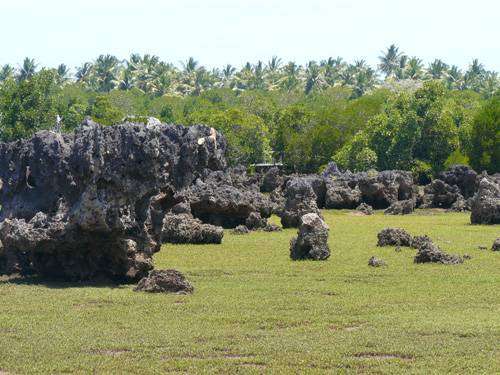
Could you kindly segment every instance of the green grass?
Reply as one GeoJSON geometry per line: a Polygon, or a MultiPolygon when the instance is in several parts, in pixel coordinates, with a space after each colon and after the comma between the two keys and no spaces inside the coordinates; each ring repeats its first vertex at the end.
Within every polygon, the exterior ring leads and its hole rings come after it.
{"type": "Polygon", "coordinates": [[[467,214],[422,212],[407,216],[385,216],[380,213],[370,217],[355,216],[347,211],[324,211],[330,229],[331,258],[325,262],[292,262],[288,255],[289,240],[297,230],[288,230],[278,233],[253,233],[243,236],[232,235],[227,231],[222,245],[167,245],[156,257],[157,268],[175,268],[185,273],[195,286],[194,296],[135,294],[131,286],[86,286],[71,284],[47,284],[13,280],[0,282],[0,373],[190,373],[447,373],[500,373],[500,253],[476,249],[480,245],[489,247],[500,233],[500,226],[471,226],[467,214]],[[377,232],[386,226],[399,226],[414,234],[428,234],[446,251],[459,254],[469,253],[473,258],[462,265],[413,264],[415,250],[404,248],[398,254],[393,247],[379,248],[375,246],[377,232]],[[388,262],[388,268],[367,267],[368,258],[375,254],[388,262]]]}

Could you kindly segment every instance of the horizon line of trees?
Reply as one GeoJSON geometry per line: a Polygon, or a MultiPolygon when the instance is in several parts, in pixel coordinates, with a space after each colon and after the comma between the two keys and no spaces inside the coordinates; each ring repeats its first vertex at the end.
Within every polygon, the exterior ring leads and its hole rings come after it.
{"type": "Polygon", "coordinates": [[[70,83],[78,83],[88,90],[105,93],[115,90],[126,90],[137,89],[150,96],[198,96],[205,91],[218,88],[225,88],[240,92],[251,90],[276,91],[300,91],[307,94],[324,90],[330,87],[345,87],[350,89],[353,98],[359,97],[377,88],[384,87],[390,88],[417,89],[424,81],[441,80],[449,90],[471,90],[481,94],[484,98],[490,98],[500,87],[500,79],[497,72],[488,70],[475,58],[464,71],[455,65],[449,65],[437,58],[426,66],[420,58],[406,55],[393,43],[379,57],[379,63],[375,69],[362,59],[350,63],[345,61],[340,57],[317,61],[313,60],[304,65],[300,65],[292,61],[287,63],[275,55],[266,63],[259,61],[254,64],[248,62],[239,69],[229,64],[221,68],[207,69],[191,56],[178,67],[171,63],[162,61],[158,56],[133,54],[127,59],[121,60],[112,55],[101,55],[91,62],[86,62],[79,66],[73,75],[68,65],[60,64],[56,69],[40,68],[35,60],[27,57],[17,69],[11,65],[7,64],[0,67],[0,83],[10,80],[22,81],[30,78],[40,70],[51,70],[55,72],[59,86],[63,86],[70,83]]]}

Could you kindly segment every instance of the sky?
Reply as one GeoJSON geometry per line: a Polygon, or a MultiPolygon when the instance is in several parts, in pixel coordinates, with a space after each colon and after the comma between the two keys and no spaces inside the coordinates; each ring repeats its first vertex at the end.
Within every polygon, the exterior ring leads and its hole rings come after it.
{"type": "Polygon", "coordinates": [[[26,56],[33,57],[40,65],[53,67],[63,62],[72,69],[103,54],[113,54],[120,58],[127,58],[133,52],[154,54],[177,65],[192,55],[208,68],[230,64],[240,67],[247,61],[268,60],[275,54],[285,61],[292,60],[302,64],[308,61],[340,56],[349,61],[364,59],[372,65],[377,64],[381,52],[394,42],[409,56],[418,56],[428,63],[437,58],[465,69],[474,57],[479,59],[487,69],[500,71],[500,0],[350,0],[87,0],[0,0],[0,65],[8,63],[18,66],[26,56]]]}

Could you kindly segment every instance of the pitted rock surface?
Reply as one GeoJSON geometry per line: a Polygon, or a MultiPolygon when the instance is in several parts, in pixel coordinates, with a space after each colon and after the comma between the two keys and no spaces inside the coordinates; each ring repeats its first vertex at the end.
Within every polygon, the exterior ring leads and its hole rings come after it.
{"type": "Polygon", "coordinates": [[[298,227],[301,221],[302,216],[309,213],[314,213],[320,215],[320,212],[316,203],[316,196],[310,183],[302,178],[298,177],[292,179],[287,182],[284,194],[285,196],[285,202],[283,211],[280,213],[282,226],[285,228],[294,227],[298,227]]]}
{"type": "Polygon", "coordinates": [[[471,224],[500,224],[500,183],[494,178],[484,175],[480,180],[478,190],[472,200],[471,207],[471,224]]]}
{"type": "Polygon", "coordinates": [[[194,289],[191,283],[187,280],[183,274],[176,270],[170,269],[166,270],[151,270],[148,275],[140,280],[134,290],[135,291],[153,293],[164,293],[187,294],[193,293],[194,289]]]}
{"type": "Polygon", "coordinates": [[[146,275],[152,267],[152,254],[160,249],[160,239],[164,213],[175,204],[175,193],[188,187],[207,169],[219,170],[225,167],[224,155],[226,144],[222,136],[210,137],[212,129],[201,126],[186,127],[163,124],[144,125],[128,123],[110,127],[103,127],[87,119],[73,134],[61,134],[49,131],[41,131],[29,139],[0,144],[0,179],[3,183],[0,192],[0,240],[4,246],[0,258],[0,273],[35,273],[43,276],[73,280],[85,280],[103,277],[122,280],[136,280],[146,275]],[[153,202],[161,210],[152,209],[153,202]],[[199,139],[207,140],[200,145],[199,139]]]}
{"type": "Polygon", "coordinates": [[[403,229],[399,228],[386,228],[377,234],[378,240],[377,246],[403,246],[410,247],[412,243],[412,236],[403,229]]]}
{"type": "Polygon", "coordinates": [[[328,244],[329,229],[327,225],[320,216],[314,213],[310,213],[302,216],[300,226],[298,232],[298,236],[292,239],[290,245],[290,257],[294,260],[306,259],[319,260],[326,260],[330,255],[330,250],[328,244]]]}

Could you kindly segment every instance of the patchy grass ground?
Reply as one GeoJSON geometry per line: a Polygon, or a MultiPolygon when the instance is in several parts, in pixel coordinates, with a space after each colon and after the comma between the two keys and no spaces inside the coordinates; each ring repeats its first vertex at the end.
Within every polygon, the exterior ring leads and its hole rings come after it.
{"type": "Polygon", "coordinates": [[[238,236],[226,233],[223,245],[206,246],[166,246],[156,257],[157,268],[176,268],[185,273],[195,286],[195,294],[191,296],[141,294],[132,292],[132,286],[86,286],[70,284],[40,284],[33,280],[0,280],[0,374],[35,373],[213,373],[489,373],[500,373],[500,255],[488,249],[500,232],[500,226],[470,226],[468,214],[452,214],[426,211],[403,217],[385,216],[380,213],[370,217],[358,217],[347,211],[325,211],[325,217],[331,228],[330,244],[333,256],[326,262],[291,262],[288,256],[288,242],[296,230],[238,236]],[[446,251],[460,254],[469,253],[473,258],[462,265],[450,266],[413,263],[414,250],[404,248],[398,254],[393,247],[379,248],[375,246],[377,232],[387,226],[400,226],[415,234],[428,234],[446,251]],[[384,268],[369,268],[366,263],[371,255],[377,255],[389,264],[384,268]],[[488,250],[478,250],[478,245],[487,246],[488,250]]]}

